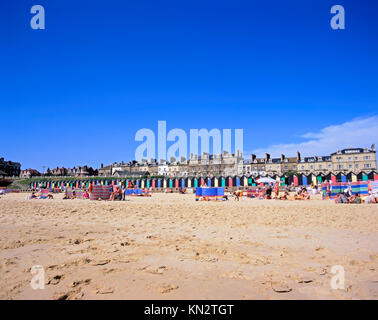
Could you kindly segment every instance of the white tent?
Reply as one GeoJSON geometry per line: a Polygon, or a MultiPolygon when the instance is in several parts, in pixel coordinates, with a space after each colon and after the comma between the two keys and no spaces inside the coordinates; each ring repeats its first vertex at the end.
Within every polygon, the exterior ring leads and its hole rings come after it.
{"type": "Polygon", "coordinates": [[[263,177],[265,178],[261,178],[257,179],[257,182],[260,183],[274,183],[277,181],[269,177],[263,177]]]}

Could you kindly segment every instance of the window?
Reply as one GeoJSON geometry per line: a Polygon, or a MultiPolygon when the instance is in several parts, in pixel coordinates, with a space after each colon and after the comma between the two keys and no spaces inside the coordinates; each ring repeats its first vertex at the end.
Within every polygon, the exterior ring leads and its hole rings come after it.
{"type": "Polygon", "coordinates": [[[304,168],[306,167],[302,166],[302,170],[304,170],[304,168]]]}
{"type": "Polygon", "coordinates": [[[338,170],[342,170],[343,169],[343,165],[338,165],[338,170]]]}
{"type": "Polygon", "coordinates": [[[370,160],[370,156],[364,156],[364,160],[370,160]]]}
{"type": "Polygon", "coordinates": [[[357,165],[356,163],[355,168],[358,169],[359,167],[358,163],[357,165]]]}
{"type": "Polygon", "coordinates": [[[330,164],[329,163],[328,168],[331,168],[333,166],[330,164]]]}
{"type": "Polygon", "coordinates": [[[313,169],[313,165],[311,165],[310,167],[311,171],[313,169]]]}
{"type": "Polygon", "coordinates": [[[348,157],[348,161],[351,161],[351,157],[348,157]]]}
{"type": "Polygon", "coordinates": [[[349,165],[350,170],[352,167],[352,165],[349,165]]]}
{"type": "Polygon", "coordinates": [[[367,168],[371,168],[371,164],[365,164],[364,167],[367,168]]]}
{"type": "Polygon", "coordinates": [[[319,169],[322,169],[322,165],[319,165],[319,169]]]}
{"type": "Polygon", "coordinates": [[[357,161],[358,159],[357,155],[356,157],[355,155],[354,160],[357,161]]]}

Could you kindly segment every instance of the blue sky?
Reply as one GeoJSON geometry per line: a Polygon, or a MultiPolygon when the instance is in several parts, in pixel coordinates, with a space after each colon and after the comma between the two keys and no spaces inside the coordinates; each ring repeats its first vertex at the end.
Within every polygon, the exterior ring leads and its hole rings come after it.
{"type": "Polygon", "coordinates": [[[378,142],[378,1],[251,1],[157,1],[80,1],[62,0],[16,1],[6,0],[2,4],[0,23],[0,102],[2,137],[0,141],[0,156],[22,163],[22,168],[33,168],[82,165],[87,164],[97,167],[102,163],[133,159],[136,147],[141,143],[134,141],[136,130],[150,128],[157,132],[157,120],[167,120],[167,129],[181,128],[189,132],[190,128],[244,129],[244,152],[247,157],[251,151],[261,154],[266,150],[277,156],[281,150],[290,154],[300,147],[303,154],[324,154],[338,147],[363,147],[378,142]],[[30,8],[37,3],[45,7],[46,30],[33,30],[30,26],[30,8]],[[345,7],[345,30],[332,30],[330,26],[330,7],[339,3],[345,7]]]}

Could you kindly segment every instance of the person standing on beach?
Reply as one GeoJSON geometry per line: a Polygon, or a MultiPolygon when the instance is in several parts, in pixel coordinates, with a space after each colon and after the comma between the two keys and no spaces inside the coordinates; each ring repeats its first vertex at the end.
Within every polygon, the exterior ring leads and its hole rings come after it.
{"type": "Polygon", "coordinates": [[[275,196],[275,198],[278,199],[279,197],[279,184],[277,181],[274,188],[275,196]]]}

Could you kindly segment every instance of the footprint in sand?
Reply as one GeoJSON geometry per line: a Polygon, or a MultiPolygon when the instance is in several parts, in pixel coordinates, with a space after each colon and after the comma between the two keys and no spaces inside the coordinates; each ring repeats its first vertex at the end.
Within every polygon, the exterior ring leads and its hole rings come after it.
{"type": "Polygon", "coordinates": [[[168,293],[179,288],[179,286],[171,284],[161,283],[163,284],[159,284],[151,287],[154,289],[158,292],[162,294],[168,293]]]}
{"type": "Polygon", "coordinates": [[[160,275],[164,273],[167,269],[167,267],[165,266],[153,267],[149,265],[144,267],[143,267],[138,270],[141,271],[153,274],[158,274],[160,275]]]}
{"type": "Polygon", "coordinates": [[[65,277],[62,275],[57,275],[55,276],[49,280],[47,284],[50,285],[55,285],[59,284],[59,282],[65,277]]]}
{"type": "Polygon", "coordinates": [[[91,284],[89,283],[93,280],[91,279],[86,279],[84,280],[75,281],[72,283],[72,287],[78,287],[80,285],[86,285],[91,284]]]}
{"type": "Polygon", "coordinates": [[[105,265],[109,263],[110,263],[111,260],[102,260],[100,261],[94,262],[90,265],[94,266],[98,266],[105,265]]]}
{"type": "Polygon", "coordinates": [[[79,287],[77,290],[73,290],[63,294],[60,295],[55,299],[60,300],[66,300],[81,299],[84,295],[84,294],[79,287]]]}
{"type": "Polygon", "coordinates": [[[97,288],[96,294],[110,294],[114,292],[115,291],[111,288],[99,288],[98,290],[97,288]]]}
{"type": "Polygon", "coordinates": [[[292,288],[288,286],[288,285],[281,281],[274,281],[276,282],[271,282],[271,286],[272,290],[278,293],[287,293],[292,291],[292,288]]]}

